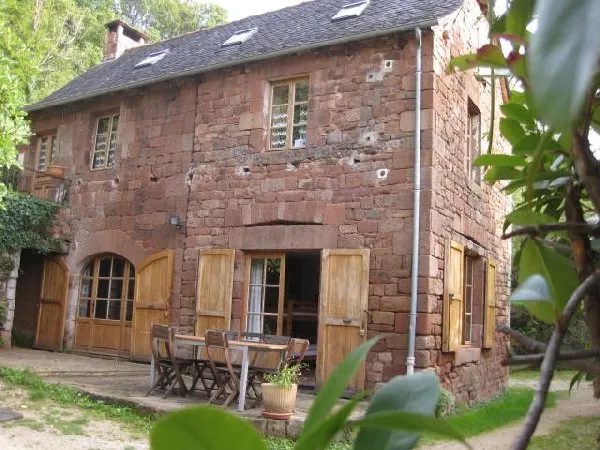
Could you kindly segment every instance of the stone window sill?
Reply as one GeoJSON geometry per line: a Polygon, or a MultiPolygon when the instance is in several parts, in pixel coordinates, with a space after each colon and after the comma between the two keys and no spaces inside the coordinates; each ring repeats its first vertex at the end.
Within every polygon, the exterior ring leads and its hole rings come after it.
{"type": "Polygon", "coordinates": [[[477,347],[468,346],[464,346],[455,351],[454,361],[454,365],[457,366],[473,362],[478,362],[481,358],[481,348],[477,347]]]}

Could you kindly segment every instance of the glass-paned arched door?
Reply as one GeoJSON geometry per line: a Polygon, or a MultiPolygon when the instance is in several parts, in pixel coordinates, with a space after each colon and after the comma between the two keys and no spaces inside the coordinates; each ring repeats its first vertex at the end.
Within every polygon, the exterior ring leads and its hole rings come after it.
{"type": "Polygon", "coordinates": [[[104,352],[129,353],[131,342],[131,327],[133,316],[133,303],[135,288],[135,270],[133,265],[127,260],[116,255],[106,254],[95,257],[87,263],[81,274],[77,311],[75,339],[75,347],[83,349],[104,352]]]}

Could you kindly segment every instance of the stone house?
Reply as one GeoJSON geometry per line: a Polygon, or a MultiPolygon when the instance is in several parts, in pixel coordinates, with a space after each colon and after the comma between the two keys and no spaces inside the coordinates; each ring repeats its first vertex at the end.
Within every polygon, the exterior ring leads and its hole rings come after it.
{"type": "MultiPolygon", "coordinates": [[[[317,0],[149,45],[145,35],[118,21],[107,24],[104,61],[27,110],[35,133],[25,153],[25,185],[36,195],[61,192],[65,203],[54,230],[68,245],[66,251],[45,257],[23,250],[12,319],[14,333],[31,336],[38,347],[145,358],[149,353],[149,323],[170,323],[187,333],[202,333],[209,328],[227,328],[306,337],[311,341],[314,375],[305,382],[320,384],[335,364],[367,337],[383,334],[354,382],[354,388],[369,386],[414,369],[436,371],[444,385],[464,401],[488,398],[505,385],[508,371],[499,364],[506,351],[506,338],[494,332],[494,323],[507,321],[510,247],[499,238],[508,201],[497,188],[483,184],[481,171],[470,164],[488,145],[483,137],[491,119],[491,83],[470,73],[446,73],[449,58],[474,50],[487,30],[481,2],[474,0],[365,0],[348,4],[348,0],[317,0]]],[[[504,144],[497,139],[495,150],[501,152],[504,144]]]]}

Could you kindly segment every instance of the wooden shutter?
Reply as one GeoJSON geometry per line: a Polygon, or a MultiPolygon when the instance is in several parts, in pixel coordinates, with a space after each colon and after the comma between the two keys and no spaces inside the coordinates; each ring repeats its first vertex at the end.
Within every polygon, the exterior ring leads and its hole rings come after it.
{"type": "Polygon", "coordinates": [[[463,310],[464,288],[464,246],[455,242],[451,242],[447,250],[446,271],[446,287],[444,295],[443,316],[443,351],[455,351],[460,347],[462,340],[463,310]]]}
{"type": "MultiPolygon", "coordinates": [[[[321,280],[319,303],[319,321],[317,367],[317,384],[322,385],[333,370],[346,356],[366,339],[367,314],[368,310],[369,260],[369,249],[338,250],[330,250],[324,249],[322,253],[321,280]]],[[[356,391],[364,389],[365,374],[364,364],[351,382],[349,388],[356,391]]]]}
{"type": "Polygon", "coordinates": [[[149,256],[136,270],[132,342],[132,356],[145,358],[150,356],[150,331],[152,324],[168,324],[172,285],[174,250],[165,250],[149,256]]]}
{"type": "Polygon", "coordinates": [[[201,252],[199,260],[196,313],[196,335],[203,336],[208,329],[229,329],[230,327],[235,250],[231,249],[208,249],[201,252]]]}
{"type": "Polygon", "coordinates": [[[44,262],[41,292],[38,308],[35,346],[45,348],[57,350],[62,349],[65,320],[65,316],[69,277],[68,269],[61,259],[57,257],[47,257],[44,262]]]}
{"type": "Polygon", "coordinates": [[[484,348],[489,348],[493,347],[495,340],[496,312],[496,264],[492,261],[488,261],[486,265],[486,284],[484,302],[484,322],[483,345],[484,348]]]}

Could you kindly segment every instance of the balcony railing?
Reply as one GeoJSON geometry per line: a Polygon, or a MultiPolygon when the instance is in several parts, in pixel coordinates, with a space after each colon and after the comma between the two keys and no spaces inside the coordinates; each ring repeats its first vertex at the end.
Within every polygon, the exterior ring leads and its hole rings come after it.
{"type": "Polygon", "coordinates": [[[25,168],[12,167],[10,168],[4,168],[0,169],[0,181],[17,191],[28,193],[38,198],[60,203],[66,203],[70,184],[70,180],[54,174],[25,167],[25,168]]]}

